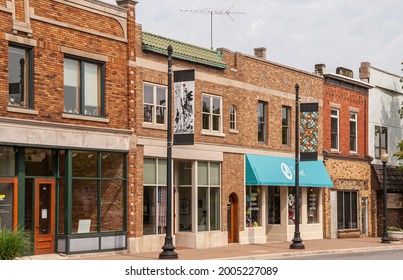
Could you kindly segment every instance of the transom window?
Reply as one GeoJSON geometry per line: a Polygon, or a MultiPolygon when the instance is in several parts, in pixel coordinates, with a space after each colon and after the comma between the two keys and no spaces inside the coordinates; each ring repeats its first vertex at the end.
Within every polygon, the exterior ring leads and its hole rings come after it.
{"type": "Polygon", "coordinates": [[[381,150],[384,149],[386,153],[388,148],[387,144],[388,138],[388,134],[387,127],[377,126],[375,126],[375,158],[379,159],[381,154],[381,150]]]}
{"type": "Polygon", "coordinates": [[[357,113],[351,112],[350,113],[350,152],[357,152],[357,113]]]}
{"type": "Polygon", "coordinates": [[[166,124],[166,107],[167,91],[166,87],[150,84],[144,84],[143,92],[144,114],[144,122],[146,123],[164,125],[166,124]]]}
{"type": "Polygon", "coordinates": [[[331,149],[334,150],[339,150],[339,110],[335,109],[332,109],[331,112],[331,149]]]}
{"type": "Polygon", "coordinates": [[[222,97],[204,94],[203,93],[202,110],[202,129],[206,131],[215,132],[220,132],[222,131],[221,126],[221,116],[222,112],[221,108],[222,104],[222,97]]]}
{"type": "Polygon", "coordinates": [[[104,106],[103,102],[104,90],[104,64],[80,58],[65,57],[64,62],[64,113],[78,114],[90,116],[104,116],[104,106]]]}
{"type": "Polygon", "coordinates": [[[8,74],[9,92],[8,103],[10,106],[14,106],[33,109],[33,53],[32,48],[14,45],[10,45],[8,49],[8,74]]]}

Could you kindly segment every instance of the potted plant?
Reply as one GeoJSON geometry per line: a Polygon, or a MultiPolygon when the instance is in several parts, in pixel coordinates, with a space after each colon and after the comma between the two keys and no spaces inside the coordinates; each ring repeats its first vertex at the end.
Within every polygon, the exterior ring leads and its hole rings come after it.
{"type": "Polygon", "coordinates": [[[389,240],[394,241],[398,241],[402,239],[403,239],[403,230],[402,228],[394,227],[388,227],[387,230],[389,240]]]}
{"type": "Polygon", "coordinates": [[[30,238],[28,233],[23,230],[15,231],[8,229],[2,228],[0,231],[0,260],[12,260],[23,257],[30,253],[32,249],[30,238]]]}

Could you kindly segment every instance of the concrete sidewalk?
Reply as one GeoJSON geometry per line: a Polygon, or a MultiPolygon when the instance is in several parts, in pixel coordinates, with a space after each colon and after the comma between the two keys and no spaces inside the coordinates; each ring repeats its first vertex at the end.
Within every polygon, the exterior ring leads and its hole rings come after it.
{"type": "MultiPolygon", "coordinates": [[[[381,238],[354,238],[350,239],[333,239],[311,240],[302,241],[306,248],[302,250],[289,249],[291,242],[270,242],[262,244],[251,244],[247,245],[231,244],[225,247],[220,247],[205,249],[199,249],[177,248],[178,260],[235,259],[242,260],[263,259],[274,259],[279,258],[305,255],[328,254],[332,254],[350,252],[358,252],[403,249],[403,243],[398,241],[387,244],[381,243],[381,238]]],[[[56,254],[32,256],[30,259],[35,260],[158,260],[160,251],[148,253],[129,254],[124,251],[73,255],[62,255],[56,254]]]]}

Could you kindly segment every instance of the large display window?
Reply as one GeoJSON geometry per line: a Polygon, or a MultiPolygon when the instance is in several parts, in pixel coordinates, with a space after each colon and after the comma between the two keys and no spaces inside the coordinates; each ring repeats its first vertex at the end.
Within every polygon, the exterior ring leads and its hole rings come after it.
{"type": "Polygon", "coordinates": [[[245,219],[246,223],[245,222],[246,227],[257,227],[261,226],[261,199],[262,199],[261,195],[262,191],[261,192],[261,187],[257,186],[247,186],[246,189],[246,215],[245,219]]]}

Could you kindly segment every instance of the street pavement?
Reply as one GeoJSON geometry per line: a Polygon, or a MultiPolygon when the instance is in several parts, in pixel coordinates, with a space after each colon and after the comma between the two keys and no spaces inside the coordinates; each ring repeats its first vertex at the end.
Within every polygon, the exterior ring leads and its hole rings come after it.
{"type": "MultiPolygon", "coordinates": [[[[306,249],[289,249],[291,242],[278,241],[278,242],[271,241],[263,244],[250,244],[246,245],[230,244],[228,246],[202,249],[176,248],[179,260],[208,260],[212,259],[231,260],[250,260],[277,259],[287,257],[295,257],[307,255],[332,254],[343,253],[366,252],[386,250],[403,250],[403,242],[399,241],[395,241],[388,244],[381,243],[381,238],[347,238],[345,239],[332,239],[310,240],[302,241],[306,249]]],[[[153,252],[130,254],[125,251],[69,255],[57,254],[42,255],[32,256],[27,259],[36,260],[158,260],[160,251],[153,252]]]]}

